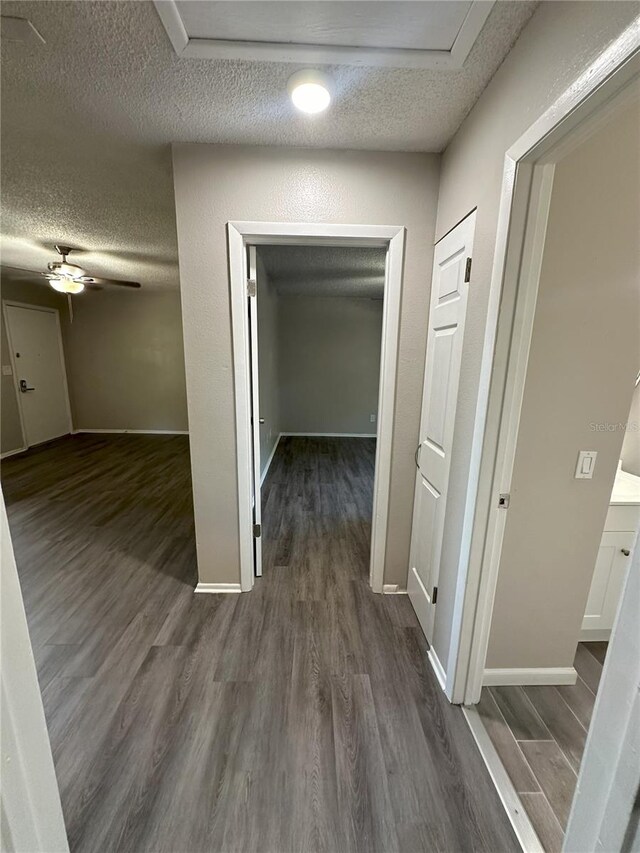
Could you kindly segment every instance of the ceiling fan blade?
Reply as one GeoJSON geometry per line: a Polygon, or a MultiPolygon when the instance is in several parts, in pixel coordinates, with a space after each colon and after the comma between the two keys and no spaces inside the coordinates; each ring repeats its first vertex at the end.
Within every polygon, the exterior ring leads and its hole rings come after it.
{"type": "Polygon", "coordinates": [[[28,269],[11,266],[6,264],[2,264],[0,269],[21,273],[27,275],[37,275],[39,276],[43,274],[41,271],[37,271],[28,269]]]}
{"type": "Polygon", "coordinates": [[[84,276],[79,280],[88,285],[96,285],[117,286],[133,288],[137,289],[141,288],[141,284],[139,282],[123,280],[119,280],[99,277],[91,276],[84,276]]]}

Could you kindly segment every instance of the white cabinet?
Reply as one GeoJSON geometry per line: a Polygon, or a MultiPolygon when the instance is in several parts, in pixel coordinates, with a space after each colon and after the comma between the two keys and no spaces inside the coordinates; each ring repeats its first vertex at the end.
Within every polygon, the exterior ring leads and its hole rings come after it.
{"type": "Polygon", "coordinates": [[[582,627],[581,639],[608,640],[612,628],[624,581],[640,520],[640,478],[623,472],[619,472],[614,489],[602,539],[598,553],[582,627]]]}

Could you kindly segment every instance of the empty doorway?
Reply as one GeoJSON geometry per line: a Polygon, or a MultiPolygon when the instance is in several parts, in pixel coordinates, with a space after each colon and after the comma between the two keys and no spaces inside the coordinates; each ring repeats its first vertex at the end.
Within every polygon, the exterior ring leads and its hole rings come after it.
{"type": "Polygon", "coordinates": [[[71,421],[66,377],[58,311],[56,309],[5,301],[3,305],[13,375],[25,448],[71,433],[71,421]]]}
{"type": "Polygon", "coordinates": [[[249,267],[256,295],[251,297],[251,306],[257,314],[257,338],[251,333],[257,349],[257,380],[253,385],[253,410],[259,412],[253,450],[260,460],[255,473],[261,487],[261,536],[256,541],[256,574],[272,575],[282,569],[295,586],[297,581],[318,591],[347,576],[366,579],[369,563],[384,295],[386,250],[380,247],[276,246],[249,247],[249,267]]]}
{"type": "MultiPolygon", "coordinates": [[[[354,410],[348,415],[349,435],[355,439],[376,436],[373,454],[375,465],[371,499],[370,584],[375,591],[382,592],[390,474],[391,440],[397,349],[404,228],[382,226],[282,225],[263,223],[229,223],[229,237],[238,449],[239,514],[241,541],[241,587],[243,591],[252,589],[254,577],[262,573],[262,553],[261,482],[271,449],[281,432],[325,433],[310,438],[347,438],[339,429],[311,429],[307,418],[305,430],[276,429],[273,423],[267,424],[260,399],[259,332],[260,291],[258,253],[263,246],[306,247],[316,250],[316,265],[325,268],[318,252],[320,248],[376,250],[377,276],[382,305],[379,329],[379,370],[377,380],[377,408],[374,412],[362,396],[369,429],[355,432],[353,426],[359,416],[354,410]]],[[[316,392],[324,387],[325,399],[333,402],[320,408],[324,418],[338,396],[335,389],[342,384],[342,397],[353,398],[354,390],[345,389],[346,356],[330,367],[330,346],[325,357],[309,353],[313,338],[321,344],[322,334],[304,306],[299,316],[288,316],[287,329],[294,332],[288,341],[316,367],[316,392]],[[300,330],[305,322],[308,330],[301,350],[300,330]]],[[[317,415],[314,380],[298,380],[291,395],[282,395],[283,406],[297,417],[308,418],[317,415]]],[[[351,287],[368,288],[366,263],[358,271],[350,270],[359,281],[351,287]]],[[[313,293],[312,261],[307,265],[305,277],[313,293]]],[[[288,361],[288,370],[294,361],[298,367],[303,357],[292,354],[288,361]]],[[[344,322],[343,312],[334,310],[333,327],[338,316],[344,322]]],[[[341,334],[344,343],[349,343],[347,335],[341,334]]],[[[301,309],[297,305],[292,307],[294,314],[301,309]]]]}

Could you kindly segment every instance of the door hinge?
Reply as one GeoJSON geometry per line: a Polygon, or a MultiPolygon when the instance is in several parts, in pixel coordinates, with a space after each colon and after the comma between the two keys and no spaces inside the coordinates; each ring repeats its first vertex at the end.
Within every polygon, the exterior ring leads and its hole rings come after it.
{"type": "Polygon", "coordinates": [[[432,604],[436,604],[437,603],[438,591],[438,587],[434,585],[432,592],[431,598],[431,602],[432,604]]]}
{"type": "Polygon", "coordinates": [[[472,265],[472,257],[467,257],[466,262],[464,280],[465,283],[470,282],[471,273],[472,265]]]}
{"type": "Polygon", "coordinates": [[[499,508],[508,509],[510,502],[510,494],[506,493],[499,494],[498,504],[499,508]]]}
{"type": "Polygon", "coordinates": [[[247,279],[247,295],[250,297],[255,297],[257,292],[257,283],[255,279],[247,279]]]}
{"type": "Polygon", "coordinates": [[[260,538],[261,536],[261,525],[259,524],[254,524],[253,527],[253,534],[254,538],[260,538]]]}

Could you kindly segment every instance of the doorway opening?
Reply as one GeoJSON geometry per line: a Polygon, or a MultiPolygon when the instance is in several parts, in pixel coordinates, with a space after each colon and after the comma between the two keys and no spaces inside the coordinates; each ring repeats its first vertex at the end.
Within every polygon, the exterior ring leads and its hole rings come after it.
{"type": "MultiPolygon", "coordinates": [[[[404,238],[403,227],[285,224],[232,222],[228,226],[236,407],[240,542],[241,548],[241,591],[249,591],[263,570],[261,486],[277,447],[292,469],[309,465],[317,470],[332,457],[336,466],[345,466],[360,474],[360,509],[356,511],[356,521],[367,516],[366,505],[372,505],[369,574],[371,589],[382,593],[391,461],[391,446],[404,238]],[[269,337],[279,325],[287,334],[280,336],[283,376],[274,377],[275,360],[268,350],[269,337]],[[326,274],[332,264],[342,266],[342,280],[326,274]],[[266,292],[266,309],[260,315],[261,293],[266,292]],[[268,345],[261,352],[260,326],[268,345]],[[325,287],[325,297],[305,295],[316,292],[325,287]],[[372,466],[376,472],[367,498],[372,466]],[[280,384],[277,396],[268,386],[280,384]],[[323,272],[325,283],[312,279],[323,272]],[[372,370],[371,361],[379,362],[379,371],[372,370]],[[281,413],[287,419],[277,423],[281,413]]],[[[358,486],[344,499],[351,507],[358,502],[358,486]]],[[[294,492],[292,504],[298,507],[305,496],[294,492]]]]}

